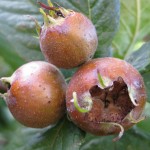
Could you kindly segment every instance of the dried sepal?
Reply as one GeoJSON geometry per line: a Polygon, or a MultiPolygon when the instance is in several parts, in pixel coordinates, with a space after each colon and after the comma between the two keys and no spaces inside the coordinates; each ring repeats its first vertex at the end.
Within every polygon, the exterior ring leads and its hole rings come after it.
{"type": "Polygon", "coordinates": [[[112,122],[101,122],[99,123],[105,125],[105,129],[106,127],[109,132],[109,129],[115,126],[119,127],[120,129],[120,131],[117,137],[113,139],[113,142],[115,142],[119,140],[121,140],[119,139],[123,136],[124,132],[124,129],[122,125],[118,123],[112,122]]]}
{"type": "Polygon", "coordinates": [[[127,115],[128,116],[123,119],[125,120],[129,120],[131,123],[136,124],[146,119],[146,116],[141,115],[138,119],[135,119],[133,116],[132,111],[127,115]]]}
{"type": "Polygon", "coordinates": [[[78,111],[82,113],[86,113],[90,111],[92,107],[91,108],[92,104],[92,101],[90,97],[85,97],[83,101],[87,103],[85,107],[85,108],[80,107],[79,103],[78,102],[77,93],[75,92],[73,92],[73,102],[75,107],[78,111]]]}
{"type": "Polygon", "coordinates": [[[135,95],[135,91],[132,86],[129,86],[128,84],[128,90],[131,101],[132,102],[134,106],[138,106],[139,105],[136,101],[136,99],[134,95],[135,95]]]}
{"type": "Polygon", "coordinates": [[[102,87],[103,88],[107,87],[106,86],[102,77],[100,73],[97,71],[98,79],[99,83],[102,87]]]}

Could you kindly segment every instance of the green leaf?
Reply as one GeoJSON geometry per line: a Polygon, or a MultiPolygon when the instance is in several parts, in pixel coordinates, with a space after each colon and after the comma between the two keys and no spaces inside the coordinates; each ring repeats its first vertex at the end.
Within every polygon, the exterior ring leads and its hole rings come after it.
{"type": "Polygon", "coordinates": [[[149,129],[150,121],[150,102],[149,104],[147,101],[146,106],[144,110],[144,113],[143,113],[146,117],[146,119],[145,120],[138,123],[137,126],[143,130],[150,133],[150,127],[149,129]]]}
{"type": "Polygon", "coordinates": [[[150,73],[150,42],[146,42],[148,43],[143,44],[138,50],[134,52],[126,58],[126,61],[130,63],[132,65],[139,71],[140,71],[144,79],[144,84],[145,82],[148,97],[148,101],[150,101],[150,79],[149,81],[150,73]]]}
{"type": "Polygon", "coordinates": [[[125,60],[135,67],[137,70],[142,72],[147,70],[148,66],[150,66],[150,42],[143,44],[141,48],[134,52],[130,55],[128,57],[127,56],[125,60]]]}
{"type": "Polygon", "coordinates": [[[149,72],[143,73],[142,76],[143,76],[146,88],[148,100],[150,103],[150,69],[149,72]]]}
{"type": "Polygon", "coordinates": [[[149,10],[150,2],[149,0],[120,0],[121,6],[121,10],[120,27],[119,31],[116,36],[113,42],[113,46],[115,53],[116,57],[118,55],[123,58],[125,58],[130,55],[135,48],[136,44],[143,41],[150,33],[150,27],[149,29],[150,24],[149,19],[150,8],[149,10]]]}
{"type": "Polygon", "coordinates": [[[121,140],[120,140],[116,142],[112,142],[113,136],[109,136],[99,137],[93,136],[89,134],[86,136],[84,144],[82,144],[80,150],[113,150],[140,150],[144,149],[145,150],[149,150],[150,144],[149,140],[150,134],[139,129],[140,128],[135,127],[134,128],[129,130],[130,131],[126,131],[124,135],[121,140]]]}
{"type": "Polygon", "coordinates": [[[13,71],[10,65],[7,63],[6,62],[3,57],[0,56],[0,74],[1,78],[3,76],[9,76],[13,71]]]}
{"type": "Polygon", "coordinates": [[[37,39],[33,37],[35,34],[35,27],[34,22],[26,15],[31,15],[37,18],[41,18],[35,1],[19,0],[12,0],[14,1],[8,0],[1,0],[0,5],[0,55],[0,59],[4,65],[2,69],[3,70],[5,70],[3,74],[3,72],[1,73],[0,71],[0,76],[1,76],[5,73],[7,74],[6,75],[11,73],[18,67],[28,61],[35,60],[39,60],[44,58],[39,50],[39,44],[37,39]],[[6,70],[4,69],[6,66],[6,70]]]}
{"type": "Polygon", "coordinates": [[[60,121],[57,125],[51,128],[47,129],[35,129],[27,128],[20,126],[18,126],[15,130],[15,136],[12,138],[10,138],[7,145],[5,145],[4,150],[13,150],[11,149],[18,150],[42,150],[70,150],[70,148],[73,150],[79,150],[79,148],[83,141],[84,135],[85,133],[79,129],[73,124],[65,118],[64,119],[60,121]]]}
{"type": "MultiPolygon", "coordinates": [[[[1,34],[0,35],[0,42],[1,40],[0,49],[1,59],[5,59],[3,60],[9,64],[11,68],[9,68],[14,70],[19,67],[19,64],[22,64],[26,62],[19,56],[18,55],[17,53],[13,51],[14,48],[13,47],[6,38],[5,35],[1,34]]],[[[6,66],[7,68],[7,63],[6,66]]]]}
{"type": "Polygon", "coordinates": [[[98,47],[96,52],[95,57],[101,57],[110,56],[112,55],[111,51],[111,47],[112,41],[118,29],[119,23],[119,15],[120,7],[119,0],[77,0],[68,0],[64,1],[60,0],[55,0],[60,4],[61,4],[66,8],[68,8],[81,12],[90,18],[94,24],[96,28],[99,42],[98,47]]]}

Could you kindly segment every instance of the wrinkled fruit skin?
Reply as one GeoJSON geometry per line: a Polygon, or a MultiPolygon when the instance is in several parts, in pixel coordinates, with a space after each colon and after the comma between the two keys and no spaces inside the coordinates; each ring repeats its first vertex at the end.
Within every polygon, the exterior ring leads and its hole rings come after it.
{"type": "Polygon", "coordinates": [[[47,126],[51,124],[55,124],[64,114],[65,110],[65,96],[66,84],[64,79],[62,75],[56,67],[46,62],[39,61],[35,61],[26,64],[22,66],[14,72],[12,76],[11,77],[12,81],[11,82],[11,86],[8,92],[6,93],[8,94],[7,99],[7,104],[11,112],[16,119],[17,120],[24,125],[29,127],[38,128],[42,128],[47,126]]]}
{"type": "Polygon", "coordinates": [[[60,68],[72,68],[80,65],[92,58],[96,50],[98,42],[96,31],[95,27],[94,26],[90,20],[82,14],[80,13],[75,12],[71,12],[67,17],[61,19],[62,21],[58,19],[60,23],[57,25],[49,25],[48,27],[44,26],[41,30],[40,37],[40,48],[48,62],[49,62],[55,65],[60,68]]]}
{"type": "Polygon", "coordinates": [[[118,123],[123,126],[125,130],[126,130],[135,124],[130,119],[129,114],[132,110],[132,118],[138,121],[140,118],[142,112],[146,101],[146,94],[144,85],[143,80],[141,76],[138,71],[125,61],[114,58],[99,58],[88,62],[84,65],[75,73],[70,82],[67,89],[66,100],[67,110],[71,120],[79,127],[85,131],[89,132],[95,135],[106,135],[119,133],[120,129],[116,126],[111,126],[102,123],[107,122],[113,122],[118,123]],[[83,101],[83,97],[90,94],[92,98],[93,103],[92,108],[89,112],[85,113],[79,112],[75,107],[73,102],[73,98],[72,93],[77,92],[78,103],[82,106],[83,101]],[[107,99],[102,97],[105,92],[101,90],[97,75],[98,71],[104,79],[108,79],[103,83],[107,83],[109,88],[104,89],[109,93],[107,97],[108,101],[102,102],[107,99]],[[129,97],[128,92],[132,93],[138,104],[138,106],[134,106],[129,97]],[[125,87],[119,93],[116,92],[122,85],[125,87]],[[117,98],[113,100],[113,96],[117,96],[117,98]],[[122,83],[119,85],[120,80],[122,83]],[[131,88],[133,90],[128,90],[131,88]]]}

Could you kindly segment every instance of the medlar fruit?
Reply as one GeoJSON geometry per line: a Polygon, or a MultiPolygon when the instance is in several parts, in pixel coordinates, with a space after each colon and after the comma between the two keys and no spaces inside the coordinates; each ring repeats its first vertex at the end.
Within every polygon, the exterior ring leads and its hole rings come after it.
{"type": "Polygon", "coordinates": [[[43,9],[40,9],[40,12],[43,14],[44,18],[44,25],[41,27],[37,26],[37,30],[39,31],[39,36],[40,46],[41,50],[47,61],[55,65],[60,68],[67,68],[65,69],[76,67],[84,63],[93,57],[97,47],[98,41],[96,30],[92,22],[85,16],[82,13],[76,12],[72,10],[68,10],[62,7],[54,7],[50,1],[50,6],[46,6],[45,4],[39,2],[40,5],[47,10],[50,10],[46,13],[43,9]]]}
{"type": "Polygon", "coordinates": [[[4,84],[8,86],[8,91],[3,96],[13,116],[21,123],[26,126],[36,128],[42,128],[52,124],[54,124],[64,115],[65,111],[65,98],[66,84],[64,78],[57,68],[53,65],[46,62],[40,61],[35,61],[25,64],[19,68],[13,73],[11,77],[7,77],[1,78],[1,80],[4,84]]]}
{"type": "Polygon", "coordinates": [[[146,100],[146,93],[144,83],[142,78],[138,71],[132,66],[128,63],[124,61],[119,59],[106,57],[107,58],[101,58],[95,59],[89,62],[84,65],[75,73],[70,82],[67,89],[66,100],[67,110],[69,115],[71,119],[76,125],[82,129],[95,135],[107,135],[119,133],[119,136],[114,139],[114,141],[118,141],[123,134],[125,128],[125,131],[138,122],[145,118],[142,113],[146,100]]]}

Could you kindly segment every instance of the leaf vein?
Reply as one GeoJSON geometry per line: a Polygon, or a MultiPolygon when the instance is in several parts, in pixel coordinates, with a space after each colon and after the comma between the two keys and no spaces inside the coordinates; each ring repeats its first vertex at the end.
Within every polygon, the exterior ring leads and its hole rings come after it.
{"type": "Polygon", "coordinates": [[[131,50],[131,48],[132,48],[134,43],[135,43],[139,32],[141,21],[140,22],[141,16],[141,9],[140,11],[141,7],[141,2],[140,4],[141,1],[140,0],[136,0],[136,25],[134,34],[131,40],[131,42],[128,46],[126,50],[125,49],[124,58],[125,58],[130,54],[131,50]]]}
{"type": "Polygon", "coordinates": [[[65,119],[64,119],[61,125],[60,124],[60,128],[59,126],[54,137],[51,145],[50,148],[53,148],[54,145],[58,136],[60,131],[61,131],[61,129],[63,126],[65,122],[65,119]]]}

